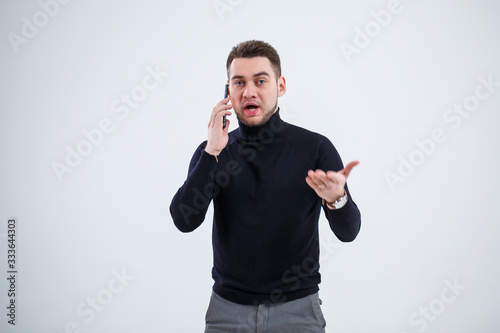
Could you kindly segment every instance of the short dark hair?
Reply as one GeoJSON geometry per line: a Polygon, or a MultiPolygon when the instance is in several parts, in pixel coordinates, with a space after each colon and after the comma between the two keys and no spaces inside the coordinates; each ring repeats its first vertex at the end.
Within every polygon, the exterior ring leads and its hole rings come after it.
{"type": "Polygon", "coordinates": [[[276,75],[277,80],[281,75],[281,67],[280,58],[275,48],[269,44],[263,41],[255,40],[251,40],[242,42],[237,45],[233,47],[227,58],[226,67],[228,76],[229,78],[229,69],[232,62],[235,58],[243,58],[264,57],[268,58],[273,68],[276,75]]]}

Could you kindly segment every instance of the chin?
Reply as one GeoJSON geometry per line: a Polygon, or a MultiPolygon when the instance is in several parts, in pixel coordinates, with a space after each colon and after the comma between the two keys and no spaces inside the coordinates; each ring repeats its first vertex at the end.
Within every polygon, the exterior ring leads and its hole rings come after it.
{"type": "Polygon", "coordinates": [[[264,124],[271,118],[274,113],[275,112],[266,112],[261,110],[258,114],[254,116],[250,116],[250,117],[245,114],[243,110],[236,112],[236,114],[239,121],[240,121],[247,126],[253,127],[260,126],[264,124]]]}
{"type": "Polygon", "coordinates": [[[264,125],[265,123],[269,121],[273,114],[271,113],[256,117],[251,117],[243,119],[242,121],[245,125],[253,127],[264,125]]]}
{"type": "Polygon", "coordinates": [[[242,123],[247,126],[253,127],[256,126],[263,124],[262,117],[258,116],[250,117],[248,117],[244,115],[236,114],[237,115],[237,119],[242,123]]]}
{"type": "Polygon", "coordinates": [[[264,121],[261,117],[257,118],[253,117],[249,119],[247,119],[243,122],[248,126],[259,126],[265,123],[265,119],[264,121]]]}

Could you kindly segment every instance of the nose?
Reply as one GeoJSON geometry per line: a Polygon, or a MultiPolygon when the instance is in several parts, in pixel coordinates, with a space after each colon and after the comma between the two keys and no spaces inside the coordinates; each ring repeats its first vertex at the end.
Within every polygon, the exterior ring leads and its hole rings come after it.
{"type": "Polygon", "coordinates": [[[247,84],[243,93],[243,97],[246,99],[251,99],[256,97],[256,88],[254,84],[252,83],[248,83],[250,84],[247,84]]]}

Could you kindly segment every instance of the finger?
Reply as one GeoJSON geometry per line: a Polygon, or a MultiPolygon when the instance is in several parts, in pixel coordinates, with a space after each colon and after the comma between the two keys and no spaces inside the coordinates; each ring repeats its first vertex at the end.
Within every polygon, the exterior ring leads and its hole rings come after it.
{"type": "Polygon", "coordinates": [[[228,96],[217,103],[216,107],[222,105],[226,105],[228,102],[229,104],[230,98],[229,96],[228,96]]]}
{"type": "Polygon", "coordinates": [[[339,183],[343,181],[343,179],[346,179],[345,175],[343,173],[332,171],[328,171],[326,174],[326,175],[330,182],[337,183],[339,183]]]}
{"type": "Polygon", "coordinates": [[[354,167],[360,163],[359,161],[352,161],[346,166],[345,167],[343,170],[339,171],[340,172],[347,178],[354,167]]]}
{"type": "Polygon", "coordinates": [[[321,190],[327,187],[328,178],[327,178],[325,173],[321,170],[317,170],[315,171],[309,170],[308,174],[308,178],[310,178],[311,182],[314,183],[315,187],[317,187],[317,189],[321,190]]]}
{"type": "Polygon", "coordinates": [[[325,175],[326,175],[324,171],[319,169],[314,171],[313,170],[309,170],[308,173],[309,176],[312,177],[319,178],[325,175]]]}
{"type": "MultiPolygon", "coordinates": [[[[222,123],[223,121],[223,116],[228,116],[232,115],[232,112],[231,112],[227,110],[223,110],[225,111],[221,111],[216,117],[218,123],[222,123]]],[[[227,119],[226,120],[227,122],[227,119]]]]}
{"type": "Polygon", "coordinates": [[[222,110],[227,109],[231,109],[232,107],[232,105],[230,104],[226,104],[229,102],[229,98],[227,98],[220,101],[216,105],[213,109],[211,114],[211,118],[214,118],[216,114],[222,110]]]}
{"type": "MultiPolygon", "coordinates": [[[[213,128],[214,127],[222,126],[223,122],[223,116],[228,116],[232,115],[232,113],[228,111],[222,112],[222,111],[217,114],[216,114],[214,119],[213,120],[210,124],[213,128]]],[[[227,122],[227,119],[226,120],[227,122]]]]}
{"type": "Polygon", "coordinates": [[[316,186],[320,184],[321,182],[321,181],[318,176],[317,176],[315,171],[309,170],[308,172],[308,176],[309,178],[316,186]]]}
{"type": "Polygon", "coordinates": [[[223,104],[219,106],[215,108],[214,107],[213,114],[214,116],[221,112],[223,112],[229,110],[233,108],[233,106],[229,104],[223,104]]]}
{"type": "Polygon", "coordinates": [[[327,175],[323,170],[316,170],[314,173],[314,178],[317,183],[325,186],[326,188],[331,181],[327,175]]]}
{"type": "Polygon", "coordinates": [[[321,189],[319,185],[320,184],[318,184],[312,180],[312,178],[308,176],[307,178],[306,176],[306,182],[314,191],[318,193],[321,189]]]}
{"type": "Polygon", "coordinates": [[[219,123],[222,122],[222,118],[225,114],[227,116],[232,115],[232,112],[228,111],[228,110],[232,108],[232,105],[222,105],[217,108],[214,108],[211,118],[209,122],[209,127],[211,126],[215,126],[219,123]]]}

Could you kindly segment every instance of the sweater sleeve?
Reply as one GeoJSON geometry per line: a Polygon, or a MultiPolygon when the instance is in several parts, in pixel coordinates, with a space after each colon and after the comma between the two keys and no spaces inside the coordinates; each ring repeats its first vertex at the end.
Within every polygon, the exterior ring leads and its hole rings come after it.
{"type": "Polygon", "coordinates": [[[204,151],[205,142],[198,147],[191,160],[189,167],[188,176],[186,180],[173,197],[170,207],[170,212],[176,227],[183,232],[191,232],[201,225],[204,220],[210,203],[216,192],[214,176],[217,163],[215,157],[204,151]]]}
{"type": "MultiPolygon", "coordinates": [[[[323,206],[323,209],[331,229],[339,240],[343,242],[351,242],[356,238],[359,232],[361,224],[361,215],[359,210],[350,193],[346,182],[345,188],[348,198],[346,205],[340,209],[332,210],[327,207],[326,202],[323,206]]],[[[341,171],[344,167],[341,159],[336,149],[331,142],[328,140],[320,145],[319,153],[320,155],[319,164],[319,168],[326,172],[327,171],[341,171]]]]}
{"type": "Polygon", "coordinates": [[[324,203],[323,208],[325,215],[329,222],[330,228],[341,242],[351,242],[356,238],[359,232],[361,224],[361,217],[360,212],[355,202],[353,201],[346,184],[345,188],[348,198],[348,200],[345,206],[339,209],[333,210],[329,209],[324,203]]]}

